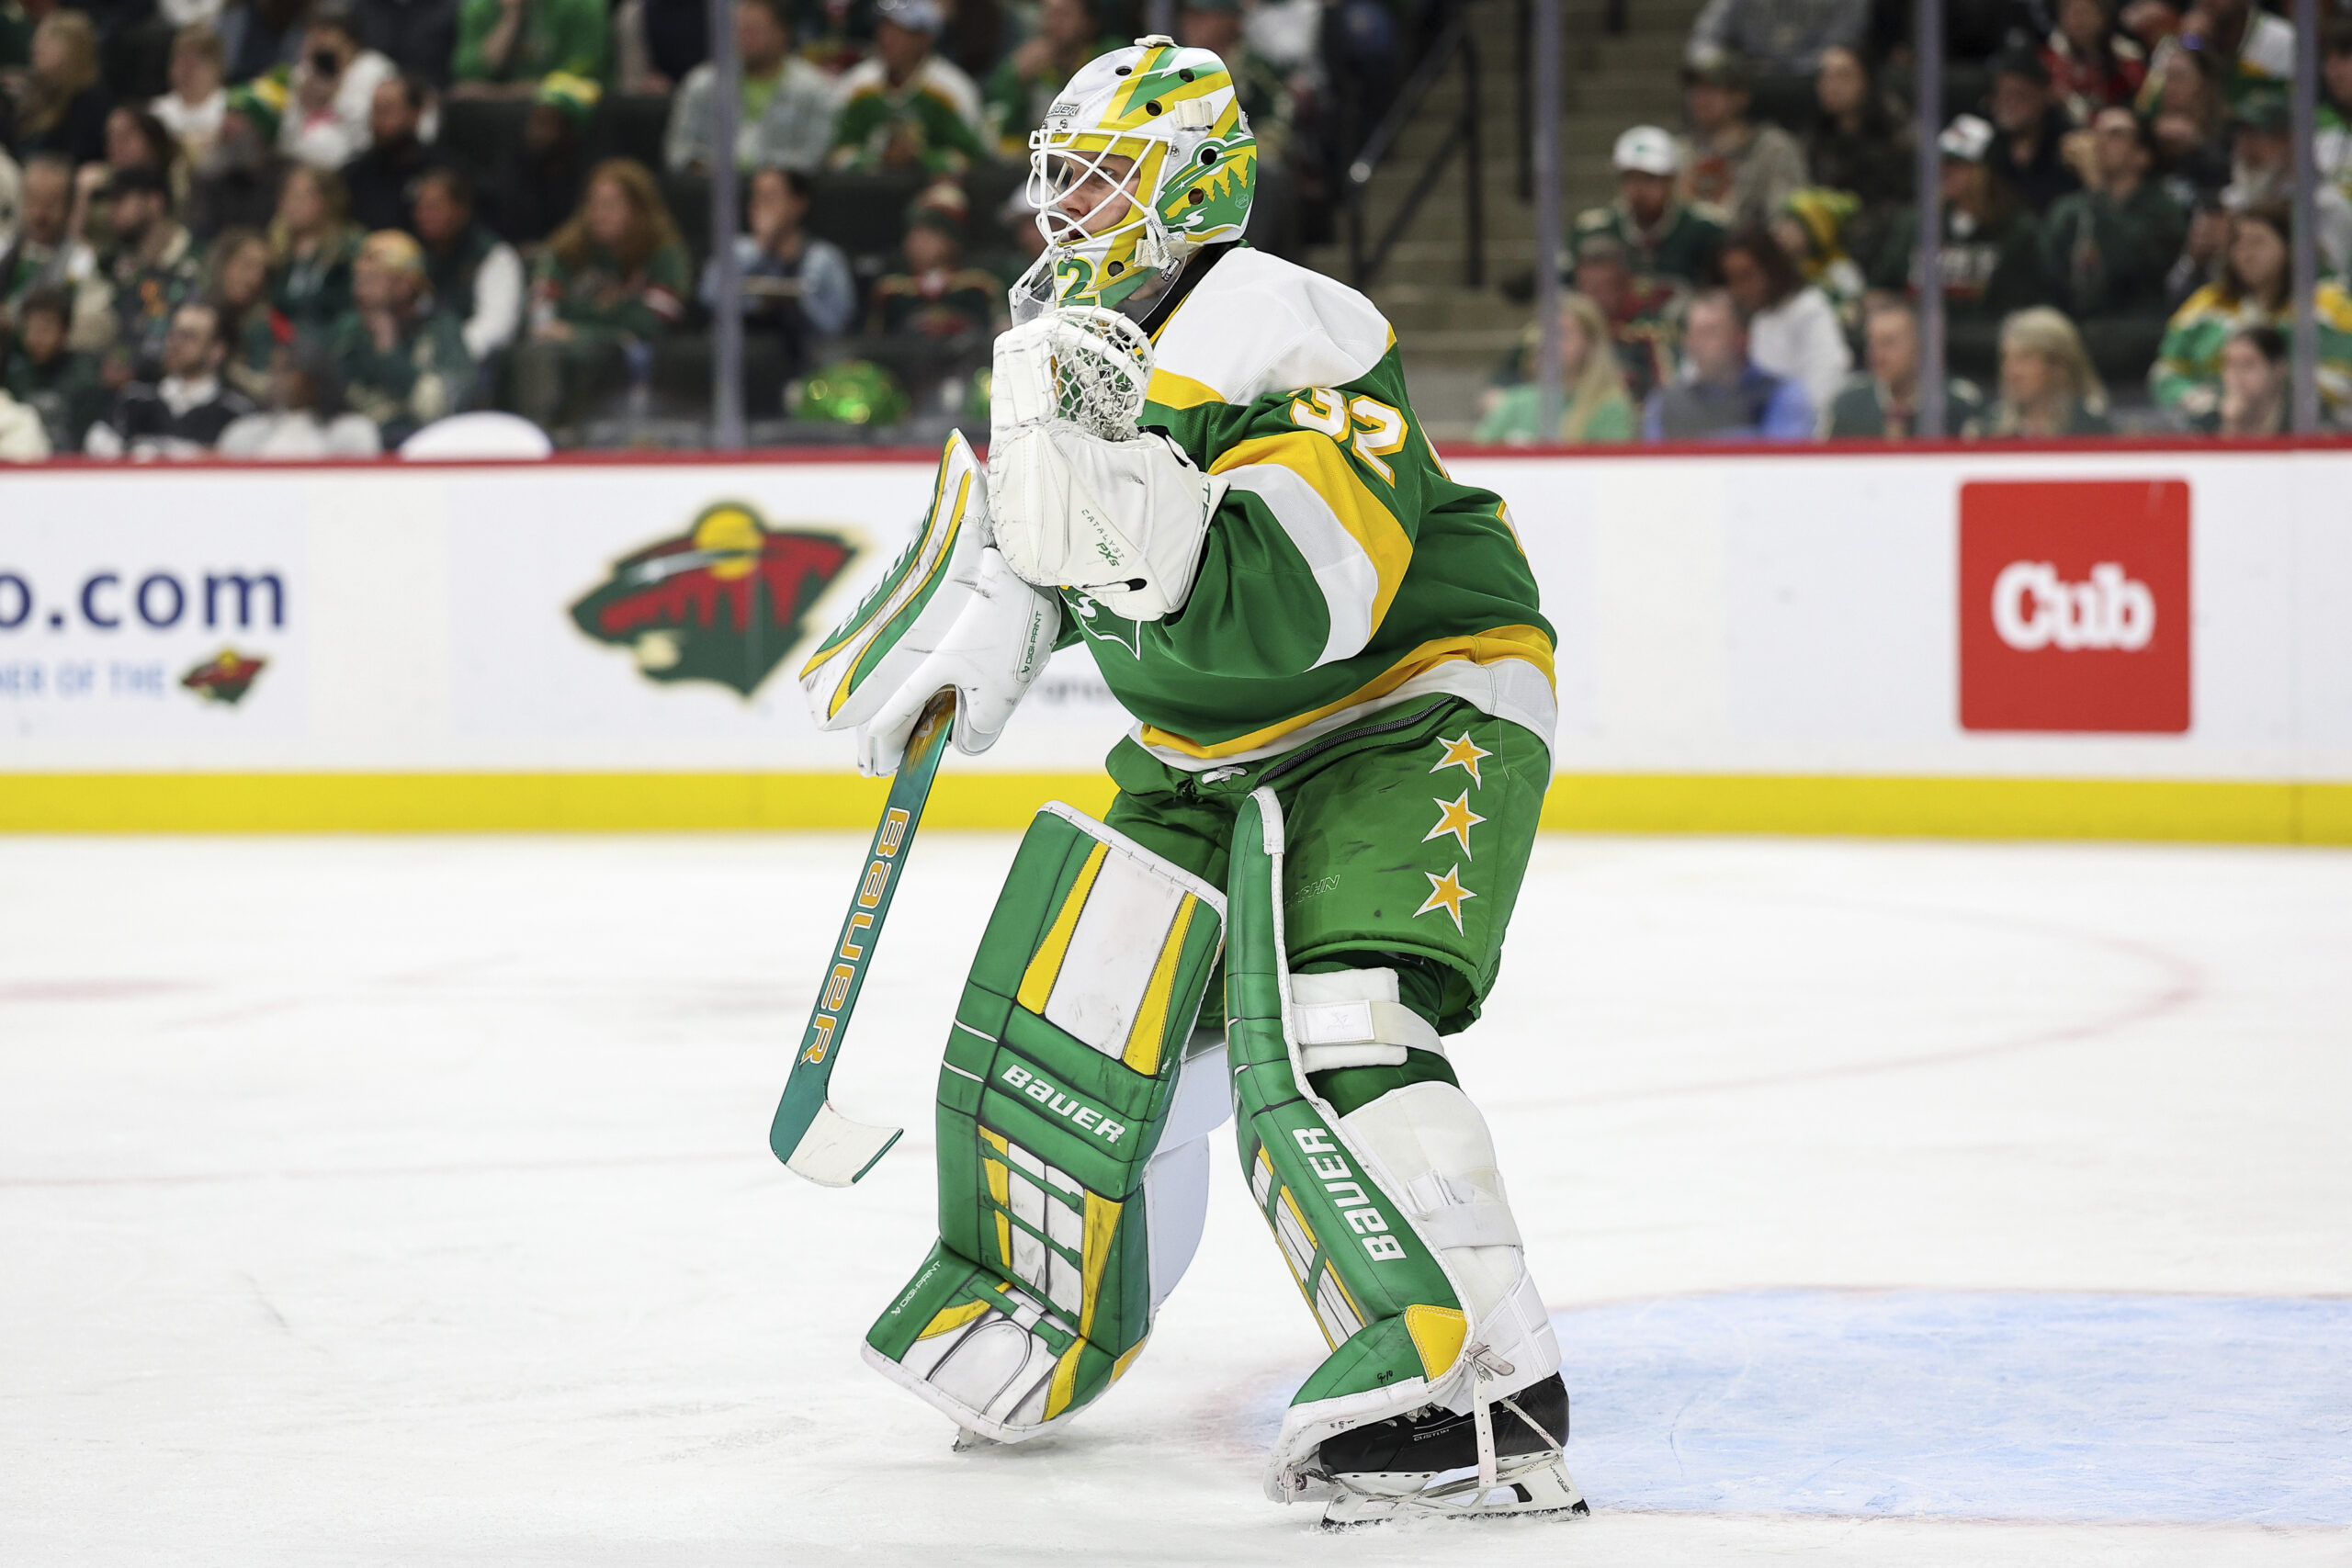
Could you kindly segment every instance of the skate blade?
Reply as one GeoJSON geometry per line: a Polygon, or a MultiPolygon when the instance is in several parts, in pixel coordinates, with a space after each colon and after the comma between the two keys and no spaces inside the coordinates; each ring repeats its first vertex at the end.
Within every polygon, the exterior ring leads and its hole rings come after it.
{"type": "Polygon", "coordinates": [[[1455,1520],[1560,1518],[1589,1516],[1590,1508],[1559,1460],[1538,1455],[1532,1463],[1499,1466],[1496,1487],[1481,1491],[1476,1471],[1427,1473],[1352,1474],[1329,1478],[1340,1493],[1328,1506],[1319,1527],[1326,1531],[1343,1531],[1408,1520],[1431,1519],[1455,1520]]]}

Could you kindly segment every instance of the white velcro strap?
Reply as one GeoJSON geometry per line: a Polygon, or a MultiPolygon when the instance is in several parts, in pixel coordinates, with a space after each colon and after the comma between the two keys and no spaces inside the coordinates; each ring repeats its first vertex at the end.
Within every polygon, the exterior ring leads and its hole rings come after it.
{"type": "Polygon", "coordinates": [[[1297,1038],[1303,1067],[1310,1073],[1356,1066],[1404,1065],[1408,1047],[1444,1055],[1444,1047],[1433,1026],[1399,1002],[1396,971],[1383,967],[1291,975],[1291,1025],[1297,1038]]]}
{"type": "Polygon", "coordinates": [[[1414,1215],[1414,1228],[1428,1245],[1435,1248],[1500,1246],[1523,1247],[1521,1236],[1508,1205],[1491,1201],[1442,1205],[1427,1213],[1414,1215]]]}

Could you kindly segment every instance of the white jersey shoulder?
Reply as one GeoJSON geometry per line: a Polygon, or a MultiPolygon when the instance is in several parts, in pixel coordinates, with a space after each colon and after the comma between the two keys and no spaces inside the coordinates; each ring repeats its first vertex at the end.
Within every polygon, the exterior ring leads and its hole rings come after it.
{"type": "Polygon", "coordinates": [[[1259,250],[1238,247],[1218,260],[1158,335],[1150,397],[1165,407],[1191,407],[1212,401],[1246,406],[1268,395],[1354,381],[1374,367],[1395,340],[1390,325],[1370,299],[1344,284],[1259,250]]]}

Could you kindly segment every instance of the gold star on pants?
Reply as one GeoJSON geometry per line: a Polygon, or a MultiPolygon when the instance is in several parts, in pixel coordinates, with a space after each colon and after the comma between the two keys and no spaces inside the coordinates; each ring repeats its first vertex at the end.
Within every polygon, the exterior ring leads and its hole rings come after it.
{"type": "Polygon", "coordinates": [[[1478,896],[1459,883],[1459,863],[1442,877],[1436,874],[1424,873],[1432,886],[1427,901],[1415,912],[1416,918],[1442,908],[1452,918],[1459,932],[1463,930],[1462,903],[1478,896]]]}
{"type": "Polygon", "coordinates": [[[1454,835],[1466,856],[1474,858],[1468,841],[1468,832],[1471,827],[1487,820],[1470,809],[1467,803],[1469,791],[1465,789],[1453,803],[1432,796],[1433,803],[1441,808],[1441,819],[1424,837],[1423,843],[1447,834],[1454,835]]]}
{"type": "Polygon", "coordinates": [[[1475,784],[1482,784],[1478,762],[1493,753],[1476,746],[1466,729],[1459,739],[1449,739],[1440,737],[1444,750],[1441,760],[1430,769],[1432,773],[1451,766],[1460,766],[1469,773],[1475,784]]]}

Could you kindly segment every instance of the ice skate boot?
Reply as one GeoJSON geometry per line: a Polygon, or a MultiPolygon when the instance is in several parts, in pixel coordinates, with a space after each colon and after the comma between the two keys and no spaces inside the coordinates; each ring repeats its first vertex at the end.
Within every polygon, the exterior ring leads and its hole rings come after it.
{"type": "Polygon", "coordinates": [[[1317,1463],[1330,1496],[1322,1523],[1326,1529],[1343,1529],[1404,1518],[1553,1517],[1588,1515],[1589,1509],[1565,1466],[1561,1446],[1568,1434],[1568,1401],[1562,1380],[1555,1374],[1487,1409],[1492,1485],[1482,1483],[1480,1419],[1436,1405],[1342,1432],[1321,1444],[1317,1463]]]}

